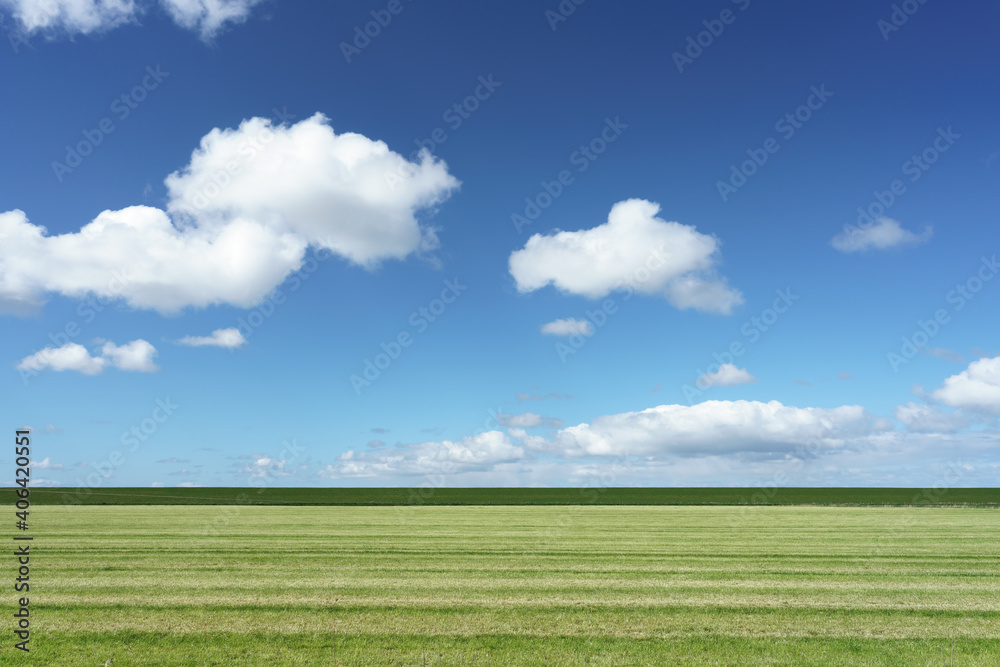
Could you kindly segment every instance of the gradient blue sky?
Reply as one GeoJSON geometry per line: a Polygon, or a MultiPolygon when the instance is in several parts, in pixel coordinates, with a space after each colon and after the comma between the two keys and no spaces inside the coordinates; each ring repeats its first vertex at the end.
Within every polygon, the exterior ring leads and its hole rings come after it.
{"type": "MultiPolygon", "coordinates": [[[[1000,129],[997,120],[1000,7],[985,2],[925,3],[891,32],[892,3],[703,2],[651,8],[645,3],[585,3],[551,27],[559,3],[410,3],[347,61],[342,45],[389,3],[233,2],[235,21],[171,14],[170,0],[138,4],[120,16],[32,16],[33,0],[0,0],[4,93],[0,212],[22,211],[26,218],[0,225],[0,295],[7,304],[0,337],[5,422],[35,429],[36,477],[65,486],[292,485],[928,485],[991,486],[996,483],[1000,402],[999,281],[986,280],[960,310],[952,289],[996,272],[982,263],[999,253],[1000,129]],[[164,179],[188,166],[203,137],[258,116],[282,134],[296,127],[361,135],[406,158],[439,127],[447,140],[433,148],[439,177],[458,179],[460,187],[438,187],[433,206],[412,206],[413,229],[434,230],[438,246],[362,265],[334,251],[302,280],[275,278],[284,300],[265,318],[250,304],[212,296],[169,313],[120,297],[89,318],[80,302],[118,266],[93,247],[27,239],[17,231],[42,225],[50,236],[76,234],[101,213],[138,205],[166,210],[173,200],[164,179]],[[659,204],[658,220],[627,207],[658,238],[714,243],[693,279],[726,282],[731,300],[665,298],[662,284],[631,295],[610,288],[598,297],[571,286],[591,277],[590,265],[625,277],[637,268],[627,260],[646,238],[613,229],[586,255],[584,236],[554,236],[604,226],[614,204],[635,199],[659,204]],[[70,342],[84,346],[101,373],[26,364],[25,359],[70,342]],[[881,219],[838,243],[833,239],[897,179],[905,186],[881,219]],[[543,324],[571,318],[581,322],[610,298],[619,309],[582,338],[542,333],[543,324]],[[737,191],[720,197],[719,183],[771,137],[778,148],[737,191]],[[565,169],[573,179],[531,224],[518,230],[511,219],[565,169]],[[404,331],[413,341],[359,394],[350,380],[404,331]],[[178,345],[182,338],[240,326],[241,321],[261,321],[238,347],[178,345]],[[893,367],[889,356],[941,309],[948,319],[913,358],[893,367]],[[71,172],[53,167],[107,117],[115,126],[71,172]],[[448,279],[467,287],[426,329],[410,316],[439,297],[448,279]],[[541,234],[524,263],[553,283],[534,289],[511,271],[511,256],[541,234]],[[754,340],[748,335],[779,290],[799,298],[754,340]],[[156,349],[129,369],[101,346],[138,340],[156,349]],[[807,102],[815,88],[832,92],[792,134],[775,124],[807,102]],[[498,84],[458,126],[449,108],[476,92],[482,77],[498,84]],[[148,79],[148,67],[167,73],[124,118],[120,98],[148,79]],[[723,31],[679,72],[675,59],[707,26],[723,31]],[[614,140],[592,161],[574,153],[601,135],[609,120],[620,124],[614,140]],[[925,171],[908,162],[927,148],[936,159],[925,171]],[[735,366],[698,383],[717,360],[735,366]],[[157,400],[178,406],[158,424],[157,400]],[[734,341],[745,345],[738,359],[722,355],[734,341]],[[147,429],[132,452],[126,433],[147,429]]],[[[286,202],[275,224],[294,225],[295,200],[339,175],[324,171],[264,200],[286,202]]],[[[322,206],[323,233],[338,238],[344,197],[322,206]]],[[[268,154],[262,159],[293,166],[299,156],[268,154]]]]}

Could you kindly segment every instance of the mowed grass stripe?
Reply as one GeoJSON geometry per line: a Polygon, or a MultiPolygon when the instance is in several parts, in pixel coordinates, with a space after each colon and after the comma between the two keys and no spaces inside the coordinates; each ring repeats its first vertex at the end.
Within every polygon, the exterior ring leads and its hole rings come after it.
{"type": "Polygon", "coordinates": [[[161,665],[165,667],[212,667],[236,665],[378,665],[388,667],[445,667],[531,665],[555,665],[601,667],[664,665],[794,665],[817,666],[842,665],[946,665],[953,657],[955,665],[997,665],[996,641],[965,639],[954,642],[935,639],[795,638],[735,638],[724,635],[708,635],[672,640],[601,637],[592,638],[489,635],[470,637],[384,634],[358,635],[303,633],[275,637],[262,633],[202,633],[194,643],[189,636],[165,632],[119,632],[115,633],[71,633],[41,636],[43,640],[76,645],[80,662],[50,662],[54,665],[80,665],[91,656],[116,655],[115,665],[161,665]],[[150,662],[149,646],[162,647],[150,662]]]}
{"type": "Polygon", "coordinates": [[[955,639],[966,664],[1000,664],[1000,543],[1000,512],[984,509],[606,506],[580,507],[242,507],[234,514],[221,507],[41,506],[32,512],[37,554],[33,569],[34,659],[45,665],[102,664],[111,657],[120,665],[292,664],[421,665],[427,651],[438,653],[427,664],[595,664],[927,664],[955,639]]]}

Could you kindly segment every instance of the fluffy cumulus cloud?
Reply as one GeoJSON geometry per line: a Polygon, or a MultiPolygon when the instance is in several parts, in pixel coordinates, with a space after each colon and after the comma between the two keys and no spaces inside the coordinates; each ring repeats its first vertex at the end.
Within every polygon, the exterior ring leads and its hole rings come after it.
{"type": "Polygon", "coordinates": [[[157,353],[155,347],[143,339],[138,339],[119,346],[111,342],[105,342],[93,356],[84,346],[74,343],[69,343],[58,348],[45,348],[21,360],[17,365],[17,369],[24,375],[32,375],[44,370],[65,371],[74,371],[88,375],[100,374],[109,365],[124,371],[143,372],[154,372],[160,369],[153,361],[157,353]]]}
{"type": "MultiPolygon", "coordinates": [[[[69,36],[105,32],[126,23],[134,23],[156,3],[151,0],[0,0],[0,7],[11,14],[23,32],[29,35],[37,32],[62,33],[69,36]]],[[[203,39],[209,40],[228,24],[242,23],[247,19],[253,7],[263,0],[160,0],[159,6],[180,26],[198,32],[203,39]]]]}
{"type": "Polygon", "coordinates": [[[17,368],[22,371],[36,372],[48,369],[56,371],[74,371],[89,375],[95,375],[102,372],[106,364],[106,360],[99,356],[91,356],[90,352],[83,346],[75,343],[70,343],[58,348],[45,348],[24,358],[18,363],[17,368]]]}
{"type": "Polygon", "coordinates": [[[948,406],[996,415],[1000,415],[1000,357],[978,359],[970,364],[966,370],[945,380],[942,386],[931,394],[932,399],[948,406]]]}
{"type": "Polygon", "coordinates": [[[559,319],[545,324],[541,327],[541,332],[545,334],[559,336],[588,335],[594,332],[590,322],[573,318],[559,319]]]}
{"type": "Polygon", "coordinates": [[[848,253],[865,251],[875,249],[879,250],[899,247],[917,245],[928,241],[934,231],[930,225],[926,226],[923,232],[918,234],[902,228],[899,222],[889,218],[880,217],[871,225],[863,228],[848,226],[843,232],[832,239],[831,244],[834,248],[842,252],[848,253]]]}
{"type": "Polygon", "coordinates": [[[752,376],[745,368],[739,368],[733,364],[727,363],[721,365],[717,371],[704,374],[697,379],[696,384],[699,388],[715,386],[733,386],[758,382],[756,377],[752,376]]]}
{"type": "Polygon", "coordinates": [[[831,409],[793,407],[774,401],[766,403],[754,401],[707,401],[693,405],[663,405],[641,411],[599,417],[591,422],[562,429],[552,440],[532,439],[528,445],[550,452],[570,456],[675,456],[722,455],[743,452],[788,454],[812,442],[819,442],[826,450],[843,447],[844,441],[893,428],[891,423],[869,413],[861,406],[843,406],[831,409]]]}
{"type": "Polygon", "coordinates": [[[646,200],[632,199],[614,204],[606,223],[590,229],[571,232],[559,231],[550,235],[534,234],[523,247],[509,257],[509,269],[520,292],[531,292],[551,284],[563,292],[597,299],[619,289],[664,296],[674,307],[727,314],[743,301],[741,293],[731,287],[716,272],[720,257],[718,238],[698,232],[695,227],[658,219],[660,205],[646,200]]]}
{"type": "Polygon", "coordinates": [[[140,372],[154,372],[160,369],[152,362],[157,353],[156,349],[147,341],[139,339],[117,347],[113,342],[106,342],[101,349],[102,358],[107,360],[113,366],[121,370],[140,372]]]}
{"type": "Polygon", "coordinates": [[[185,336],[176,342],[181,345],[198,347],[201,346],[211,346],[235,349],[245,345],[248,341],[237,328],[227,328],[213,331],[210,336],[185,336]]]}
{"type": "Polygon", "coordinates": [[[357,452],[351,449],[340,456],[336,464],[327,466],[319,475],[329,478],[352,477],[376,477],[382,475],[414,475],[452,473],[489,470],[500,463],[516,461],[524,456],[524,449],[512,443],[507,434],[499,431],[488,431],[456,441],[429,442],[412,445],[400,446],[391,451],[357,452]]]}
{"type": "Polygon", "coordinates": [[[229,305],[252,307],[300,266],[309,246],[367,268],[437,247],[435,232],[417,219],[417,214],[442,202],[458,184],[443,163],[424,153],[419,163],[411,163],[379,141],[351,133],[336,134],[325,117],[319,114],[290,126],[274,126],[268,119],[254,118],[243,122],[237,129],[211,130],[194,152],[188,166],[166,178],[169,194],[167,211],[142,205],[101,213],[79,231],[52,236],[18,210],[0,214],[0,307],[9,312],[22,312],[41,303],[51,292],[77,298],[88,294],[121,299],[133,307],[174,313],[188,306],[229,305]]]}

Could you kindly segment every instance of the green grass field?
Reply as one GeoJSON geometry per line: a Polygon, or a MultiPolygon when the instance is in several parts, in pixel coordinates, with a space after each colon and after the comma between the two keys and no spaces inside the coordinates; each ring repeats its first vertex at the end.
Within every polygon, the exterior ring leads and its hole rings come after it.
{"type": "MultiPolygon", "coordinates": [[[[1000,488],[962,488],[940,489],[896,488],[786,488],[766,490],[751,488],[674,488],[413,488],[157,488],[142,487],[138,488],[88,488],[32,489],[32,504],[139,505],[225,505],[236,504],[259,505],[519,505],[789,505],[892,506],[949,505],[953,506],[1000,507],[1000,488]]],[[[4,494],[0,502],[13,503],[16,498],[13,494],[4,494]]]]}
{"type": "MultiPolygon", "coordinates": [[[[1000,665],[1000,513],[990,509],[912,508],[594,506],[476,507],[39,506],[32,510],[32,654],[15,653],[11,634],[0,649],[0,664],[71,665],[221,665],[839,665],[943,665],[1000,665]]],[[[11,619],[13,592],[4,597],[4,618],[11,619]]]]}

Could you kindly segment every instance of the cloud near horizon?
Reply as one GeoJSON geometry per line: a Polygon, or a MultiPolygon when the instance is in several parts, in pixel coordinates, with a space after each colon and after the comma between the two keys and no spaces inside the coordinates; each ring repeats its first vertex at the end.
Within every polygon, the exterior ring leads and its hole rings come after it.
{"type": "Polygon", "coordinates": [[[744,452],[789,454],[813,441],[819,441],[826,447],[838,448],[847,439],[893,429],[890,421],[873,415],[860,406],[843,406],[831,409],[786,406],[777,401],[763,402],[739,400],[735,401],[707,401],[693,405],[662,405],[644,410],[599,417],[590,422],[563,429],[550,441],[534,438],[528,445],[540,450],[565,456],[702,456],[744,452]]]}
{"type": "Polygon", "coordinates": [[[597,417],[590,422],[560,429],[550,437],[528,435],[521,426],[541,425],[542,417],[528,412],[516,419],[504,420],[509,432],[492,431],[454,441],[426,442],[413,445],[400,444],[390,451],[347,452],[321,474],[327,478],[488,472],[504,465],[529,461],[568,461],[586,458],[628,457],[642,458],[645,465],[677,459],[750,455],[775,460],[825,454],[866,447],[869,439],[894,430],[892,421],[872,414],[860,406],[843,406],[830,409],[787,406],[777,402],[739,401],[708,401],[693,405],[662,405],[644,410],[597,417]]]}
{"type": "Polygon", "coordinates": [[[390,474],[418,475],[490,470],[496,464],[515,461],[524,457],[524,448],[513,444],[507,434],[499,431],[488,431],[456,441],[426,442],[386,451],[363,452],[349,450],[338,457],[338,462],[328,466],[318,474],[325,478],[353,477],[362,478],[390,474]]]}
{"type": "Polygon", "coordinates": [[[895,418],[906,426],[911,432],[945,433],[955,432],[972,424],[975,420],[969,415],[961,411],[948,413],[936,409],[930,406],[911,401],[903,405],[898,406],[895,411],[895,418]]]}

